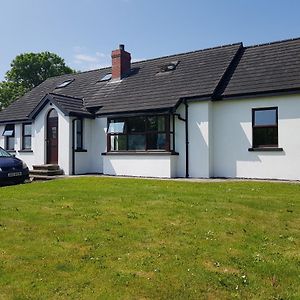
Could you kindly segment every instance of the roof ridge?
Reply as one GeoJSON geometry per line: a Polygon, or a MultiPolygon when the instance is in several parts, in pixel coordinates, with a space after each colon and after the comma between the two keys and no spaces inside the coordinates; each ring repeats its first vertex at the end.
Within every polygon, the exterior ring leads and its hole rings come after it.
{"type": "Polygon", "coordinates": [[[276,44],[283,43],[291,41],[295,41],[300,40],[300,37],[296,37],[298,38],[292,38],[280,40],[275,41],[271,42],[269,42],[258,44],[247,46],[244,47],[246,48],[253,48],[263,46],[271,45],[276,44]]]}
{"type": "MultiPolygon", "coordinates": [[[[242,42],[238,42],[236,43],[226,44],[224,45],[212,47],[201,49],[190,51],[172,54],[153,58],[145,59],[137,61],[131,63],[132,65],[137,64],[143,62],[153,61],[156,60],[163,59],[167,58],[181,55],[185,55],[195,53],[211,50],[229,47],[232,46],[243,45],[243,43],[242,42]]],[[[95,69],[77,72],[72,74],[65,74],[57,76],[51,77],[52,78],[57,78],[62,76],[71,75],[79,75],[85,73],[98,71],[107,69],[111,69],[111,66],[95,69]]]]}
{"type": "Polygon", "coordinates": [[[134,64],[142,62],[151,61],[156,60],[163,59],[175,56],[184,55],[188,54],[197,53],[205,51],[217,49],[224,48],[232,46],[243,45],[243,43],[241,42],[239,42],[235,43],[218,46],[201,49],[190,51],[174,54],[164,56],[153,58],[138,61],[131,63],[134,64]]]}

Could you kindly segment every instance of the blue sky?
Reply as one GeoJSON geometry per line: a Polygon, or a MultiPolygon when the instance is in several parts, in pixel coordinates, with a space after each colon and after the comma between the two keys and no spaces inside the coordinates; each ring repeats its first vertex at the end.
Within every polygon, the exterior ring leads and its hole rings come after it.
{"type": "Polygon", "coordinates": [[[68,65],[78,70],[87,70],[109,65],[111,50],[116,49],[119,43],[124,43],[126,48],[132,55],[133,60],[139,60],[243,41],[247,45],[297,37],[300,37],[300,20],[299,16],[300,0],[168,0],[0,0],[0,81],[4,78],[5,72],[9,69],[10,63],[17,54],[28,52],[50,51],[58,54],[63,57],[68,65]]]}

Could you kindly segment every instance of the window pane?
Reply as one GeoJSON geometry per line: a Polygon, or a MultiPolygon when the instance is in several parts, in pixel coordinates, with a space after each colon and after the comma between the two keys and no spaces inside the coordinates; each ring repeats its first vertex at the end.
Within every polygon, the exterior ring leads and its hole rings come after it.
{"type": "Polygon", "coordinates": [[[157,118],[156,116],[152,116],[147,118],[148,120],[148,131],[157,131],[158,129],[158,125],[157,118]]]}
{"type": "Polygon", "coordinates": [[[28,137],[24,137],[23,140],[23,148],[26,149],[31,149],[31,138],[29,135],[28,137]]]}
{"type": "Polygon", "coordinates": [[[77,133],[81,133],[82,131],[82,120],[76,120],[76,129],[77,133]]]}
{"type": "Polygon", "coordinates": [[[276,125],[277,123],[276,113],[276,109],[271,109],[267,110],[255,110],[254,115],[255,113],[254,120],[254,125],[276,125]]]}
{"type": "Polygon", "coordinates": [[[49,114],[48,117],[49,118],[58,118],[58,115],[55,109],[52,109],[49,114]]]}
{"type": "Polygon", "coordinates": [[[135,117],[133,118],[128,118],[127,123],[128,133],[137,132],[145,132],[145,125],[146,121],[144,117],[135,117]]]}
{"type": "Polygon", "coordinates": [[[148,134],[148,140],[147,149],[151,150],[155,150],[164,149],[166,148],[166,134],[162,133],[150,133],[152,134],[148,134]]]}
{"type": "Polygon", "coordinates": [[[3,136],[5,136],[10,137],[14,135],[14,131],[12,130],[6,130],[3,132],[3,136]]]}
{"type": "Polygon", "coordinates": [[[128,135],[128,150],[145,150],[146,148],[146,136],[144,135],[128,135]]]}
{"type": "Polygon", "coordinates": [[[127,150],[127,139],[125,135],[114,135],[110,137],[111,141],[111,147],[110,151],[122,151],[127,150]]]}
{"type": "Polygon", "coordinates": [[[148,120],[148,131],[165,131],[165,116],[152,116],[147,118],[148,120]]]}
{"type": "Polygon", "coordinates": [[[82,134],[81,133],[77,133],[76,138],[76,148],[78,149],[82,149],[82,134]]]}
{"type": "Polygon", "coordinates": [[[31,124],[24,124],[24,135],[30,135],[31,137],[31,124]]]}
{"type": "Polygon", "coordinates": [[[7,149],[10,150],[14,150],[14,143],[15,141],[14,137],[7,137],[7,149]]]}
{"type": "Polygon", "coordinates": [[[165,131],[165,120],[166,120],[165,116],[159,116],[158,119],[158,131],[165,131]]]}
{"type": "Polygon", "coordinates": [[[253,128],[253,145],[254,147],[273,146],[278,146],[278,129],[277,127],[267,128],[261,127],[263,128],[256,127],[258,128],[253,128]]]}
{"type": "Polygon", "coordinates": [[[14,136],[14,124],[9,124],[5,126],[5,129],[2,135],[5,136],[14,136]]]}
{"type": "Polygon", "coordinates": [[[110,123],[109,126],[108,133],[124,133],[124,128],[125,128],[124,124],[126,123],[123,122],[118,122],[114,123],[110,123]]]}

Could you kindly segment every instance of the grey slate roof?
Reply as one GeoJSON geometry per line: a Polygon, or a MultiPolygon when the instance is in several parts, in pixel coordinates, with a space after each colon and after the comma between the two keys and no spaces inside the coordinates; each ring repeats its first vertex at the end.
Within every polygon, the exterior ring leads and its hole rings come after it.
{"type": "Polygon", "coordinates": [[[182,97],[203,96],[209,97],[213,94],[215,89],[241,45],[241,44],[233,45],[188,53],[135,63],[133,66],[135,68],[136,74],[130,76],[118,83],[107,83],[99,82],[92,87],[92,89],[85,99],[86,105],[89,106],[101,105],[102,107],[99,112],[103,114],[109,113],[124,112],[135,110],[146,110],[158,108],[173,108],[182,97]],[[173,61],[179,61],[176,70],[164,73],[159,73],[161,66],[173,61]]]}
{"type": "Polygon", "coordinates": [[[282,90],[300,89],[300,39],[296,39],[249,47],[243,47],[241,43],[153,59],[132,63],[132,74],[120,82],[100,81],[102,77],[111,72],[111,68],[106,68],[74,74],[66,75],[50,78],[16,101],[0,113],[0,123],[11,121],[21,121],[30,119],[46,97],[56,103],[66,115],[81,115],[87,117],[91,116],[88,109],[94,107],[99,107],[98,114],[111,114],[160,109],[170,109],[175,107],[182,98],[195,97],[207,99],[221,99],[240,95],[260,93],[282,90]],[[160,66],[174,61],[180,61],[175,71],[160,73],[160,66]],[[74,79],[74,81],[64,88],[55,88],[67,79],[74,79]]]}
{"type": "Polygon", "coordinates": [[[300,88],[300,38],[254,46],[244,48],[244,52],[228,84],[223,93],[223,97],[228,97],[242,95],[246,95],[296,89],[300,88]]]}
{"type": "Polygon", "coordinates": [[[29,115],[28,117],[32,119],[36,117],[39,112],[43,109],[48,102],[52,102],[54,104],[66,115],[72,116],[89,117],[93,117],[93,115],[89,112],[85,108],[83,99],[69,96],[62,95],[54,93],[50,93],[45,96],[36,107],[29,115]]]}

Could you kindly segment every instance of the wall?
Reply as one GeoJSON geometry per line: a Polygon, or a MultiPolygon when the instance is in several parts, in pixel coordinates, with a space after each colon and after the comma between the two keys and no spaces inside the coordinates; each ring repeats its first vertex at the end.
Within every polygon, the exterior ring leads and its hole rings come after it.
{"type": "Polygon", "coordinates": [[[300,126],[300,95],[296,96],[287,96],[251,99],[230,100],[222,101],[213,103],[213,156],[213,176],[218,177],[266,178],[273,179],[283,179],[300,180],[300,136],[299,132],[300,126]],[[267,107],[272,107],[278,105],[278,129],[279,147],[283,148],[284,152],[249,152],[248,148],[252,147],[252,108],[267,107]]]}
{"type": "MultiPolygon", "coordinates": [[[[211,102],[205,101],[201,101],[197,102],[188,102],[188,122],[189,144],[189,177],[194,178],[209,177],[211,172],[210,168],[211,152],[209,146],[211,140],[209,128],[209,119],[211,112],[211,102]]],[[[177,164],[176,177],[185,177],[186,161],[185,146],[185,122],[176,118],[175,126],[176,130],[175,139],[175,149],[179,154],[177,164]]],[[[185,106],[181,104],[175,113],[179,113],[182,118],[185,118],[185,106]]]]}
{"type": "MultiPolygon", "coordinates": [[[[185,146],[186,148],[185,141],[185,122],[181,120],[176,116],[175,119],[175,151],[180,154],[177,158],[177,161],[175,171],[175,176],[173,177],[185,177],[186,160],[185,159],[186,154],[185,153],[185,146]]],[[[185,118],[185,109],[184,105],[180,105],[177,110],[176,113],[180,115],[182,117],[180,118],[185,118]]]]}
{"type": "MultiPolygon", "coordinates": [[[[298,132],[300,127],[300,95],[250,99],[228,100],[216,102],[202,101],[189,103],[189,169],[190,177],[227,177],[293,179],[300,180],[300,136],[298,132]],[[248,148],[252,147],[252,108],[266,107],[278,106],[279,122],[278,128],[279,134],[279,147],[283,148],[284,152],[249,152],[248,148]]],[[[124,155],[104,156],[100,154],[106,151],[106,131],[107,121],[104,117],[93,120],[84,120],[84,146],[88,152],[76,153],[76,173],[101,173],[113,175],[145,176],[156,177],[185,177],[185,123],[176,117],[175,126],[175,149],[180,156],[154,155],[129,156],[124,155]]],[[[46,115],[52,106],[47,105],[38,116],[33,124],[33,141],[32,145],[33,153],[22,153],[16,152],[17,156],[24,160],[31,168],[33,164],[44,164],[46,160],[45,135],[45,129],[46,115]]],[[[71,129],[71,121],[57,109],[59,117],[59,164],[64,170],[69,175],[72,169],[71,129]]],[[[16,124],[16,150],[20,149],[21,124],[16,124]]],[[[2,135],[5,126],[0,125],[0,145],[4,147],[4,139],[2,135]]],[[[180,105],[177,111],[184,119],[185,115],[184,106],[180,105]]]]}
{"type": "Polygon", "coordinates": [[[121,175],[147,177],[152,177],[169,178],[174,177],[174,169],[173,165],[177,163],[176,162],[177,156],[169,155],[154,155],[107,155],[103,156],[103,173],[109,175],[121,175]]]}
{"type": "Polygon", "coordinates": [[[103,173],[103,159],[101,153],[106,152],[106,134],[107,118],[97,118],[95,119],[84,119],[83,126],[83,148],[88,152],[75,152],[75,174],[98,173],[103,173]]]}
{"type": "MultiPolygon", "coordinates": [[[[64,115],[58,108],[53,105],[48,104],[44,108],[39,114],[36,118],[32,124],[32,152],[20,152],[21,146],[22,124],[15,124],[15,153],[16,157],[21,158],[28,166],[31,170],[33,165],[46,164],[46,120],[49,110],[53,108],[57,110],[58,116],[58,124],[59,128],[58,137],[59,139],[58,156],[59,157],[58,162],[59,166],[63,169],[66,175],[71,174],[71,147],[70,132],[71,134],[70,118],[64,115]]],[[[0,126],[0,146],[4,147],[4,138],[2,135],[5,126],[0,126]]]]}

